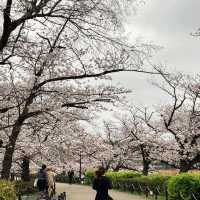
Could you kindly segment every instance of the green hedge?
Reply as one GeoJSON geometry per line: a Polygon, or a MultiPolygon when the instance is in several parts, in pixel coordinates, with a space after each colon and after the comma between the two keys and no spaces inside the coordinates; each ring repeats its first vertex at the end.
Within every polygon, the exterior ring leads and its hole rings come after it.
{"type": "MultiPolygon", "coordinates": [[[[159,174],[155,174],[147,176],[144,176],[139,173],[135,172],[125,171],[127,172],[121,171],[123,172],[107,172],[106,174],[112,181],[114,190],[115,189],[124,191],[142,193],[147,195],[151,192],[155,196],[160,196],[158,195],[165,196],[168,192],[169,200],[191,200],[200,199],[200,174],[189,174],[187,173],[174,176],[167,176],[159,174]]],[[[85,174],[85,184],[92,184],[94,177],[94,171],[87,171],[85,174]]]]}
{"type": "MultiPolygon", "coordinates": [[[[111,179],[113,181],[114,181],[122,179],[126,179],[140,177],[142,176],[141,173],[133,171],[120,171],[118,172],[108,171],[105,175],[111,179]]],[[[86,171],[85,176],[84,183],[88,185],[91,185],[93,181],[95,176],[95,172],[93,171],[86,171]]]]}
{"type": "Polygon", "coordinates": [[[95,173],[96,172],[89,170],[85,172],[84,184],[88,185],[92,185],[95,175],[95,173]]]}
{"type": "MultiPolygon", "coordinates": [[[[60,173],[62,174],[57,174],[56,177],[55,176],[57,182],[64,183],[69,183],[69,179],[68,175],[65,174],[67,173],[60,173]]],[[[73,183],[79,183],[80,182],[79,177],[74,176],[73,179],[73,183]]]]}
{"type": "Polygon", "coordinates": [[[16,200],[16,196],[23,195],[29,195],[34,193],[38,190],[33,186],[33,181],[31,182],[27,182],[17,181],[11,182],[3,180],[0,180],[0,200],[16,200]]]}
{"type": "Polygon", "coordinates": [[[16,196],[15,185],[12,183],[8,181],[2,180],[0,180],[0,200],[16,200],[16,196]]]}
{"type": "Polygon", "coordinates": [[[65,174],[67,173],[60,173],[62,174],[57,174],[56,177],[55,177],[57,182],[64,183],[68,183],[69,181],[69,179],[67,175],[65,174]]]}
{"type": "Polygon", "coordinates": [[[151,176],[143,176],[131,178],[118,179],[114,180],[112,179],[114,189],[116,189],[124,191],[134,192],[141,193],[146,193],[144,194],[150,193],[150,190],[153,194],[160,195],[164,195],[166,191],[167,183],[169,177],[165,176],[164,177],[155,175],[151,176]]]}
{"type": "Polygon", "coordinates": [[[200,175],[194,174],[188,174],[184,173],[186,174],[181,174],[173,177],[169,180],[168,187],[169,200],[183,200],[181,199],[189,200],[200,199],[200,175]],[[195,199],[194,197],[195,195],[195,199]]]}
{"type": "MultiPolygon", "coordinates": [[[[140,173],[132,171],[122,171],[116,172],[108,171],[105,175],[111,179],[113,184],[113,188],[116,189],[124,191],[134,192],[141,193],[146,193],[150,191],[152,191],[155,195],[156,193],[160,194],[164,194],[166,190],[167,184],[167,182],[170,177],[157,174],[148,176],[144,176],[140,173]]],[[[85,179],[84,183],[88,185],[91,185],[93,181],[94,177],[94,172],[92,171],[87,171],[85,174],[85,179]]]]}
{"type": "Polygon", "coordinates": [[[133,171],[121,171],[117,172],[109,171],[106,173],[106,176],[112,179],[117,179],[132,178],[141,177],[142,175],[141,173],[133,171]]]}
{"type": "MultiPolygon", "coordinates": [[[[133,171],[122,171],[116,172],[108,171],[105,175],[111,179],[113,184],[113,188],[118,190],[131,192],[136,193],[144,194],[148,195],[150,192],[150,190],[153,195],[165,195],[167,188],[168,181],[170,177],[171,176],[165,176],[158,174],[156,174],[148,176],[144,176],[140,173],[133,171]]],[[[85,179],[84,183],[88,185],[91,185],[93,181],[95,173],[92,171],[87,171],[85,174],[85,179]]]]}

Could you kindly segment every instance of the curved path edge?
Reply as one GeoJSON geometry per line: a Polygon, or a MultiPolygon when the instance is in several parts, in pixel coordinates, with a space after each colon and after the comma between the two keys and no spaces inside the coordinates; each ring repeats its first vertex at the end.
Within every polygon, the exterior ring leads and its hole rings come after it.
{"type": "MultiPolygon", "coordinates": [[[[94,200],[95,198],[95,193],[96,193],[91,187],[82,185],[78,185],[72,184],[72,185],[61,183],[57,183],[56,185],[57,191],[58,193],[65,192],[66,192],[67,196],[67,200],[94,200]]],[[[109,193],[113,198],[115,200],[145,200],[146,198],[139,196],[123,192],[116,191],[114,190],[110,190],[109,193]]]]}

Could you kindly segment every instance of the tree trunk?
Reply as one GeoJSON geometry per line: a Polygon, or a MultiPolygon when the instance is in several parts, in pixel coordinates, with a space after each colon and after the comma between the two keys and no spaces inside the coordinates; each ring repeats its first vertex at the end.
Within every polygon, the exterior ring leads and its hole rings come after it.
{"type": "Polygon", "coordinates": [[[119,165],[118,165],[114,168],[113,169],[114,172],[118,172],[119,171],[121,166],[119,165]]]}
{"type": "Polygon", "coordinates": [[[192,167],[190,163],[191,162],[184,161],[186,160],[181,160],[180,163],[180,169],[179,173],[181,173],[188,172],[191,168],[192,167]]]}
{"type": "Polygon", "coordinates": [[[7,3],[6,7],[3,12],[3,16],[4,20],[3,25],[3,30],[2,35],[0,39],[0,51],[1,53],[6,45],[7,45],[9,37],[10,37],[11,33],[14,29],[14,26],[13,28],[10,16],[12,1],[13,0],[8,0],[7,3]]]}
{"type": "Polygon", "coordinates": [[[148,160],[143,160],[143,168],[142,172],[144,176],[147,176],[149,171],[150,165],[150,161],[148,160]]]}
{"type": "Polygon", "coordinates": [[[29,182],[30,180],[30,171],[29,167],[30,163],[30,158],[28,156],[24,156],[23,158],[22,165],[21,170],[22,168],[21,175],[21,180],[24,181],[29,182]]]}
{"type": "Polygon", "coordinates": [[[1,178],[4,179],[9,179],[11,166],[12,160],[12,156],[14,151],[13,147],[8,147],[5,152],[3,161],[2,166],[1,178]]]}
{"type": "Polygon", "coordinates": [[[11,167],[12,167],[12,160],[15,148],[15,145],[19,134],[23,123],[24,122],[18,119],[15,124],[12,130],[12,133],[9,139],[9,142],[6,148],[2,164],[1,178],[4,179],[9,179],[11,167]]]}
{"type": "Polygon", "coordinates": [[[142,172],[144,176],[147,176],[148,174],[151,161],[147,158],[149,158],[149,153],[146,149],[146,146],[142,144],[140,145],[141,155],[142,153],[143,168],[142,172]]]}
{"type": "Polygon", "coordinates": [[[27,115],[29,111],[29,105],[31,105],[33,101],[34,95],[32,92],[27,100],[22,113],[15,122],[14,126],[13,127],[11,135],[10,135],[8,144],[6,148],[4,156],[2,165],[1,178],[4,179],[9,179],[11,167],[12,167],[12,162],[13,156],[15,149],[16,142],[20,133],[21,129],[23,125],[23,123],[27,118],[28,117],[27,115]]]}

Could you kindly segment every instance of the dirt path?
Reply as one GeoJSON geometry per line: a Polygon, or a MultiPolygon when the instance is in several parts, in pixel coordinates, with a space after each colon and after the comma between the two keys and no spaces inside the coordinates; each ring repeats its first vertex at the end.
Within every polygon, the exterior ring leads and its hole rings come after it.
{"type": "MultiPolygon", "coordinates": [[[[67,193],[67,200],[94,200],[95,198],[95,191],[90,188],[92,187],[78,185],[74,185],[62,184],[58,183],[60,184],[57,184],[57,191],[58,193],[65,192],[67,193]]],[[[114,200],[145,200],[145,198],[138,196],[126,193],[110,190],[112,191],[109,192],[111,196],[112,196],[114,200]]]]}

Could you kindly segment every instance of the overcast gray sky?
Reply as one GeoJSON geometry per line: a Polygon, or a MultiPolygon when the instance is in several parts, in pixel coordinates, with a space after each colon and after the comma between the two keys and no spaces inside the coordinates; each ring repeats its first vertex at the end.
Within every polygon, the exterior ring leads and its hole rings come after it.
{"type": "MultiPolygon", "coordinates": [[[[127,27],[127,32],[129,32],[130,39],[133,40],[137,37],[141,37],[147,41],[151,41],[155,44],[160,45],[165,48],[159,52],[154,58],[154,63],[161,63],[167,66],[170,70],[182,71],[186,73],[197,74],[200,70],[200,37],[198,38],[191,36],[191,33],[196,31],[200,26],[200,0],[146,0],[146,3],[140,6],[137,11],[137,14],[129,17],[127,27]]],[[[133,94],[131,96],[132,103],[153,104],[157,104],[165,101],[165,96],[158,90],[148,84],[146,80],[149,76],[136,74],[126,73],[114,76],[114,81],[120,81],[122,85],[133,90],[133,94]]]]}

